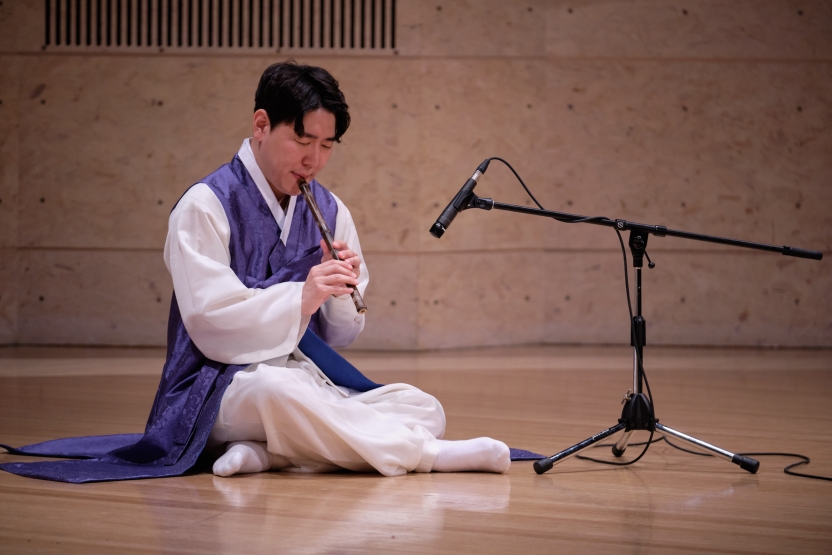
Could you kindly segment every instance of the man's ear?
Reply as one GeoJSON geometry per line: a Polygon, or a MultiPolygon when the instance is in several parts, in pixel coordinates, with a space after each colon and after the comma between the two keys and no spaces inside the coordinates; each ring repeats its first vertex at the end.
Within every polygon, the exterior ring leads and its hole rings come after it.
{"type": "Polygon", "coordinates": [[[270,121],[267,112],[263,109],[258,109],[253,115],[252,125],[253,137],[259,141],[261,141],[268,133],[270,129],[270,121]]]}

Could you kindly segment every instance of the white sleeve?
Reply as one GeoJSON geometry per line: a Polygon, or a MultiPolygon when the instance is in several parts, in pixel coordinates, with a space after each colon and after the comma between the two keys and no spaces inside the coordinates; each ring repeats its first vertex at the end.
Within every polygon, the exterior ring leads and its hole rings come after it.
{"type": "Polygon", "coordinates": [[[165,263],[173,279],[174,290],[185,328],[200,351],[210,359],[229,364],[249,364],[287,355],[293,351],[310,319],[301,315],[301,306],[303,282],[289,282],[277,284],[264,289],[250,289],[243,284],[230,267],[229,239],[230,229],[225,212],[219,200],[206,184],[197,184],[184,195],[171,214],[164,254],[165,263]]]}
{"type": "MultiPolygon", "coordinates": [[[[358,314],[350,295],[345,295],[340,297],[330,297],[321,307],[321,319],[323,339],[330,345],[334,347],[341,347],[346,346],[353,342],[364,328],[366,315],[358,314]]],[[[369,274],[365,263],[357,233],[352,217],[348,209],[338,197],[333,194],[338,207],[334,236],[335,240],[343,241],[357,254],[361,260],[358,289],[363,297],[369,280],[369,274]]]]}

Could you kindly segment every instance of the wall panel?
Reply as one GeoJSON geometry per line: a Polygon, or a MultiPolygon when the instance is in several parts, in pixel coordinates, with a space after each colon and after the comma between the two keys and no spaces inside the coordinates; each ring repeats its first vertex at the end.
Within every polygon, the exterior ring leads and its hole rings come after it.
{"type": "Polygon", "coordinates": [[[365,322],[365,329],[353,345],[356,348],[416,350],[418,346],[418,320],[419,302],[418,279],[420,272],[421,257],[417,254],[367,253],[365,259],[370,271],[370,282],[364,298],[368,308],[365,322]]]}
{"type": "Polygon", "coordinates": [[[186,188],[232,158],[251,125],[246,125],[251,109],[251,82],[257,82],[263,63],[255,60],[227,63],[209,58],[131,58],[128,64],[123,58],[99,56],[91,57],[40,56],[26,59],[31,62],[23,77],[21,109],[31,117],[31,124],[21,128],[20,216],[30,223],[20,230],[21,246],[109,248],[160,248],[164,242],[168,213],[186,188]]]}
{"type": "Polygon", "coordinates": [[[558,57],[655,58],[740,59],[828,59],[832,53],[832,12],[826,0],[785,1],[779,0],[743,0],[728,2],[716,0],[697,0],[679,3],[650,0],[617,1],[595,0],[576,2],[559,0],[546,3],[546,54],[558,57]]]}
{"type": "Polygon", "coordinates": [[[43,10],[44,2],[37,0],[4,0],[0,6],[0,53],[19,52],[39,52],[44,44],[44,15],[43,10]]]}
{"type": "Polygon", "coordinates": [[[832,11],[824,0],[809,0],[801,2],[770,0],[746,0],[731,2],[700,0],[678,4],[654,0],[610,0],[504,2],[497,0],[471,1],[462,0],[446,2],[403,2],[399,49],[402,54],[429,56],[528,56],[628,58],[767,59],[828,59],[832,50],[832,11]]]}
{"type": "Polygon", "coordinates": [[[741,252],[705,253],[661,253],[652,257],[658,266],[652,270],[645,270],[645,314],[651,329],[647,340],[660,344],[819,346],[828,345],[832,332],[832,277],[825,263],[774,255],[741,252]]]}
{"type": "Polygon", "coordinates": [[[18,339],[18,330],[19,326],[18,309],[19,301],[18,294],[20,270],[19,265],[19,252],[15,249],[0,248],[0,345],[15,343],[18,339]]]}
{"type": "MultiPolygon", "coordinates": [[[[643,313],[648,323],[647,344],[713,345],[825,346],[832,331],[832,279],[822,265],[812,261],[741,251],[718,253],[696,252],[654,252],[652,258],[658,265],[653,269],[643,268],[643,313]]],[[[565,253],[550,252],[540,259],[548,268],[558,268],[545,308],[545,341],[556,343],[629,343],[629,333],[622,258],[620,252],[565,253]]],[[[634,274],[629,268],[630,286],[634,289],[634,274]]]]}
{"type": "Polygon", "coordinates": [[[398,50],[403,55],[412,55],[436,57],[457,56],[491,57],[520,56],[539,56],[543,54],[546,42],[546,22],[545,7],[547,2],[543,0],[529,0],[522,2],[508,2],[501,0],[454,0],[430,2],[412,2],[403,1],[399,2],[400,24],[398,50]]]}
{"type": "Polygon", "coordinates": [[[442,348],[483,345],[503,345],[537,343],[545,340],[543,333],[543,318],[548,280],[544,266],[537,263],[540,258],[539,251],[515,252],[489,252],[424,254],[420,257],[419,286],[419,348],[442,348]]]}
{"type": "Polygon", "coordinates": [[[18,88],[22,59],[10,56],[0,56],[0,248],[17,246],[18,217],[19,169],[19,107],[18,88]]]}
{"type": "MultiPolygon", "coordinates": [[[[22,61],[17,57],[0,55],[0,345],[17,342],[18,335],[18,316],[19,254],[16,248],[18,239],[19,157],[19,105],[18,90],[22,61]]],[[[0,19],[4,16],[0,6],[0,19]]]]}
{"type": "Polygon", "coordinates": [[[19,342],[26,344],[164,345],[166,326],[171,297],[172,286],[160,251],[112,250],[91,251],[38,249],[21,251],[19,265],[19,342]]]}
{"type": "MultiPolygon", "coordinates": [[[[425,254],[420,259],[419,312],[420,348],[441,348],[532,343],[629,343],[628,315],[621,253],[612,250],[601,252],[500,252],[425,254]]],[[[820,264],[812,261],[755,253],[663,252],[652,256],[658,267],[643,270],[644,315],[648,322],[649,344],[825,346],[832,331],[832,277],[820,264]]],[[[628,264],[630,286],[634,287],[634,273],[628,264]]]]}

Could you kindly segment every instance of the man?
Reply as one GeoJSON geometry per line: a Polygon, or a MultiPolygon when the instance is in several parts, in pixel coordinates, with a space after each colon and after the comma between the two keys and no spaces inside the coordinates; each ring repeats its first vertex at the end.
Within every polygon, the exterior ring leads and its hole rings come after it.
{"type": "Polygon", "coordinates": [[[58,440],[11,452],[86,457],[91,460],[0,465],[5,470],[35,477],[75,482],[177,475],[193,468],[201,454],[226,449],[212,466],[218,476],[269,470],[320,472],[343,468],[358,471],[374,470],[390,477],[412,471],[507,471],[510,464],[508,446],[490,438],[444,442],[445,416],[437,399],[407,384],[378,385],[370,381],[329,347],[350,345],[364,327],[364,315],[358,315],[350,298],[350,284],[364,293],[369,278],[351,214],[340,200],[314,180],[351,122],[347,105],[335,79],[323,69],[288,62],[271,65],[262,76],[256,92],[251,138],[245,140],[233,160],[188,190],[171,213],[164,257],[175,285],[168,330],[168,354],[159,389],[144,434],[58,440]],[[299,191],[298,180],[306,180],[333,233],[340,260],[333,260],[299,191]]]}

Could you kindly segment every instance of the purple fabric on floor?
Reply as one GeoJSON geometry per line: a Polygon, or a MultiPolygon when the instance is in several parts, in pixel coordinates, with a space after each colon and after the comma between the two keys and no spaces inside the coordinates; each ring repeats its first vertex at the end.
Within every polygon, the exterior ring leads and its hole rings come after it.
{"type": "Polygon", "coordinates": [[[540,454],[525,450],[521,449],[510,448],[510,455],[511,461],[534,461],[539,460],[545,458],[545,456],[540,454]]]}
{"type": "Polygon", "coordinates": [[[5,448],[10,454],[49,457],[85,459],[98,457],[102,454],[112,450],[134,444],[142,438],[143,434],[122,434],[103,436],[88,436],[58,439],[15,448],[1,443],[0,447],[5,448]]]}

